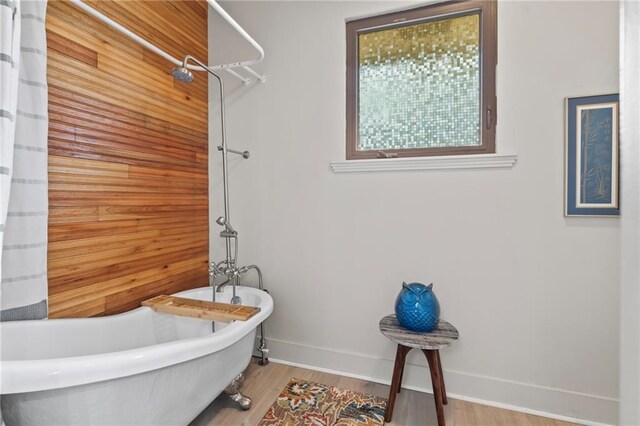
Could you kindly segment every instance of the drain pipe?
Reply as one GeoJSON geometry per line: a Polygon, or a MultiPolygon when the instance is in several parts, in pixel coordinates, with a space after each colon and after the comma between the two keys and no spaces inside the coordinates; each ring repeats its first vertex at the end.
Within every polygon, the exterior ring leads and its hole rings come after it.
{"type": "MultiPolygon", "coordinates": [[[[258,350],[260,353],[260,361],[258,361],[258,365],[265,366],[269,364],[269,360],[267,356],[269,352],[267,345],[266,337],[265,333],[264,320],[260,325],[260,344],[258,350]]],[[[250,265],[240,269],[239,273],[245,273],[252,269],[256,271],[258,275],[258,287],[259,289],[268,293],[268,291],[264,289],[263,282],[263,276],[260,268],[256,265],[250,265]]]]}

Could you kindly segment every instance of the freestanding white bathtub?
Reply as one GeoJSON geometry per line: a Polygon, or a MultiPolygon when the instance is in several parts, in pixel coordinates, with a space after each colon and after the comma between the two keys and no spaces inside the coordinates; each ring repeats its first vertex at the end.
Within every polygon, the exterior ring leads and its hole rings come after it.
{"type": "MultiPolygon", "coordinates": [[[[246,322],[236,321],[228,324],[216,323],[216,331],[212,334],[210,321],[160,314],[145,306],[119,315],[97,318],[5,322],[0,325],[1,341],[0,385],[2,416],[7,426],[20,425],[186,425],[217,397],[234,378],[248,366],[253,348],[256,327],[269,316],[273,309],[273,300],[267,293],[254,288],[237,287],[244,305],[260,306],[261,312],[246,322]]],[[[211,287],[205,287],[178,293],[182,297],[211,300],[211,287]]],[[[230,301],[231,286],[215,296],[218,301],[230,301]]]]}

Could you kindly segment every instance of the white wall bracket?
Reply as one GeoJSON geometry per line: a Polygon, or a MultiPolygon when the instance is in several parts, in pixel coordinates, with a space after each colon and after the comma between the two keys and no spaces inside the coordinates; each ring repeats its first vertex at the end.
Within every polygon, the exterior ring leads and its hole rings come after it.
{"type": "MultiPolygon", "coordinates": [[[[224,64],[212,65],[208,67],[213,70],[224,70],[235,77],[241,80],[244,84],[248,84],[253,81],[252,76],[257,82],[266,82],[266,76],[259,74],[249,67],[258,64],[264,59],[264,50],[215,0],[206,0],[209,6],[219,13],[226,22],[235,30],[259,53],[256,59],[224,64]],[[251,77],[246,77],[233,70],[237,68],[242,69],[250,74],[251,77]]],[[[177,66],[182,66],[182,60],[175,58],[110,18],[79,0],[68,0],[73,4],[87,13],[128,37],[135,42],[155,53],[177,66]]],[[[204,71],[201,67],[194,65],[187,65],[187,68],[197,71],[204,71]]],[[[185,55],[189,53],[185,51],[185,55]]]]}

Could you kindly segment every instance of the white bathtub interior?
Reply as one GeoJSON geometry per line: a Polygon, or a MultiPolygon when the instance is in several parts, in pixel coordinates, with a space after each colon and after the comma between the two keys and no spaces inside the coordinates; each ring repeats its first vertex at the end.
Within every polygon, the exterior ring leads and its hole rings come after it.
{"type": "MultiPolygon", "coordinates": [[[[107,317],[81,319],[58,319],[43,327],[3,327],[1,341],[11,343],[1,345],[1,357],[2,361],[52,359],[90,355],[130,350],[185,339],[200,337],[211,334],[211,322],[180,316],[160,314],[144,307],[142,315],[135,311],[107,317]]],[[[211,292],[206,290],[197,292],[189,291],[189,297],[204,300],[211,300],[211,292]]],[[[259,304],[258,296],[251,294],[243,294],[243,305],[255,306],[259,304]]],[[[229,303],[231,292],[218,293],[216,301],[229,303]]],[[[215,322],[215,330],[219,332],[229,324],[221,322],[215,322]]]]}

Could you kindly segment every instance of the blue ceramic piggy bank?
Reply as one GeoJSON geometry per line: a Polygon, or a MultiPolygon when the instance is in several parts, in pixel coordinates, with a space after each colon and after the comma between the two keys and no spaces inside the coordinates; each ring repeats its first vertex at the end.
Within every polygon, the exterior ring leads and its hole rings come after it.
{"type": "Polygon", "coordinates": [[[407,284],[403,282],[403,288],[396,298],[395,307],[395,312],[398,320],[401,326],[412,331],[421,332],[429,332],[435,329],[438,323],[440,315],[440,308],[438,300],[432,290],[433,284],[426,286],[420,283],[415,283],[407,284]]]}

